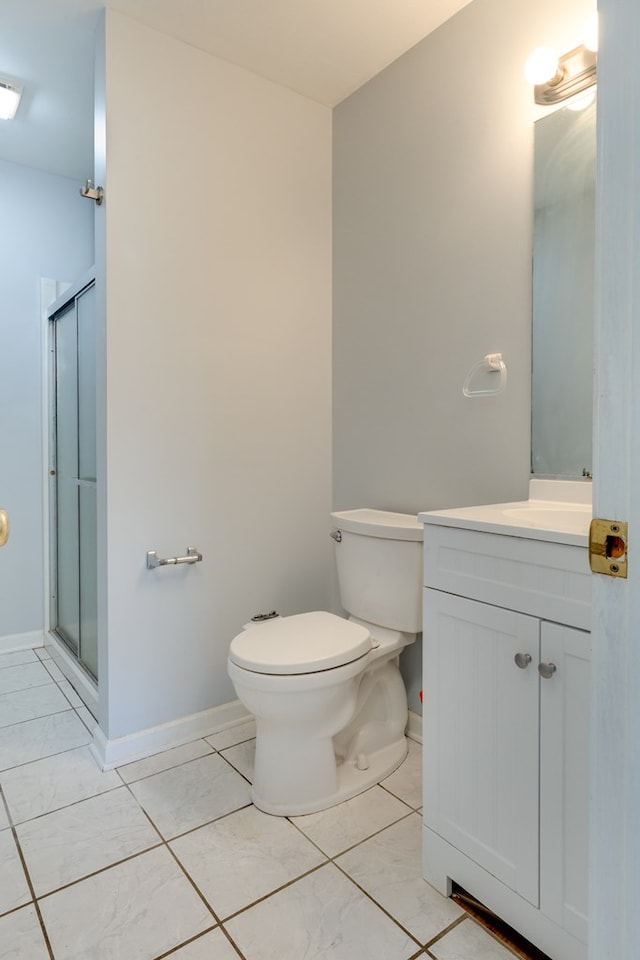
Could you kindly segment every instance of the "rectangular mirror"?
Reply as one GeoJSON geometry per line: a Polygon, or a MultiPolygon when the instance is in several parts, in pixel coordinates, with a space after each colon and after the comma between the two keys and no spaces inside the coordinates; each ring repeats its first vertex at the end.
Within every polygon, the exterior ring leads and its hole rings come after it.
{"type": "Polygon", "coordinates": [[[539,119],[535,125],[532,352],[532,473],[539,477],[573,479],[591,475],[592,449],[595,205],[596,104],[595,97],[583,109],[562,108],[539,119]]]}

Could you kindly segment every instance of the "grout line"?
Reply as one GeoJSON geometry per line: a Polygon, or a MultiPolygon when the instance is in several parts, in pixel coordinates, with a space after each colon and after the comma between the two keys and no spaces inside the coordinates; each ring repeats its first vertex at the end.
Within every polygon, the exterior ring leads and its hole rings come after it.
{"type": "Polygon", "coordinates": [[[188,829],[181,833],[170,836],[165,842],[170,843],[189,835],[203,828],[211,825],[234,815],[235,814],[254,805],[250,801],[234,809],[188,829]]]}
{"type": "Polygon", "coordinates": [[[153,958],[153,960],[164,960],[175,955],[186,946],[196,942],[215,930],[219,930],[223,934],[240,958],[240,960],[246,960],[245,956],[240,950],[238,946],[225,928],[220,924],[198,934],[188,940],[183,942],[164,953],[153,958]]]}
{"type": "MultiPolygon", "coordinates": [[[[464,922],[469,919],[469,914],[464,914],[457,918],[425,944],[425,951],[430,951],[431,947],[440,941],[449,933],[464,922]]],[[[427,955],[432,956],[430,952],[427,955]]],[[[446,899],[451,899],[450,897],[446,899]]]]}
{"type": "MultiPolygon", "coordinates": [[[[125,784],[128,785],[135,783],[139,783],[143,781],[181,767],[194,762],[216,754],[216,750],[209,743],[210,751],[203,754],[197,757],[192,757],[178,762],[160,770],[126,781],[120,771],[130,764],[124,764],[114,768],[125,784]]],[[[150,756],[137,761],[131,761],[131,764],[136,763],[142,763],[154,756],[161,756],[165,751],[181,749],[179,746],[150,756]]],[[[192,743],[199,742],[197,740],[187,742],[192,743]]],[[[185,746],[189,744],[183,744],[180,746],[185,746]]],[[[197,738],[203,740],[205,738],[197,738]]]]}
{"type": "MultiPolygon", "coordinates": [[[[45,754],[39,757],[35,757],[22,763],[14,764],[7,767],[0,768],[0,777],[10,771],[25,767],[32,763],[47,759],[51,757],[58,756],[71,752],[85,746],[89,746],[89,743],[79,743],[62,750],[55,751],[49,754],[45,754]]],[[[76,712],[71,709],[70,711],[63,711],[60,713],[76,712]]],[[[47,719],[46,718],[34,718],[37,719],[47,719]]],[[[34,721],[23,721],[25,723],[34,721]]]]}
{"type": "Polygon", "coordinates": [[[376,907],[398,926],[402,931],[420,947],[417,956],[421,953],[424,947],[415,935],[410,932],[393,914],[379,902],[335,861],[332,861],[333,864],[365,897],[376,905],[376,907]]]}
{"type": "MultiPolygon", "coordinates": [[[[74,708],[64,707],[60,709],[55,709],[38,715],[33,717],[27,717],[5,725],[0,726],[0,731],[5,732],[11,730],[11,728],[17,727],[24,723],[42,719],[68,712],[74,708]]],[[[8,770],[13,768],[4,768],[8,770]]]]}
{"type": "Polygon", "coordinates": [[[220,929],[227,939],[231,945],[233,949],[237,952],[241,960],[245,960],[245,956],[242,952],[237,944],[230,934],[222,924],[220,929]]]}
{"type": "MultiPolygon", "coordinates": [[[[28,684],[25,686],[4,690],[0,694],[0,696],[9,695],[15,693],[23,693],[28,690],[35,689],[57,683],[48,673],[46,678],[41,682],[28,684]]],[[[21,664],[14,667],[7,667],[1,669],[16,669],[23,666],[30,666],[33,664],[21,664]]]]}
{"type": "Polygon", "coordinates": [[[256,739],[256,735],[254,731],[252,733],[235,742],[226,745],[222,747],[218,747],[211,743],[210,740],[217,736],[222,734],[208,734],[202,738],[211,746],[213,747],[216,752],[221,753],[224,751],[251,741],[256,739]]]}
{"type": "Polygon", "coordinates": [[[38,901],[46,899],[62,891],[66,890],[94,877],[106,872],[115,867],[133,860],[164,845],[162,841],[151,845],[143,849],[97,869],[81,877],[68,882],[54,889],[42,894],[37,897],[38,901]]]}
{"type": "Polygon", "coordinates": [[[327,854],[311,837],[309,837],[299,825],[293,822],[291,818],[287,817],[287,820],[295,827],[331,862],[349,852],[367,841],[372,839],[380,834],[390,827],[407,819],[417,812],[408,806],[407,812],[403,814],[396,819],[391,821],[369,835],[332,855],[327,854]]]}
{"type": "Polygon", "coordinates": [[[234,919],[259,904],[269,899],[276,894],[281,892],[297,883],[301,880],[317,872],[330,864],[331,860],[326,860],[322,863],[318,864],[310,869],[282,884],[278,887],[225,917],[221,922],[221,926],[234,919]]]}
{"type": "MultiPolygon", "coordinates": [[[[230,759],[229,759],[223,754],[227,750],[232,748],[227,746],[223,751],[217,751],[218,755],[238,774],[248,783],[252,786],[252,780],[244,773],[235,766],[230,759]]],[[[242,741],[244,744],[256,739],[253,737],[246,741],[242,741]]],[[[241,744],[236,744],[232,746],[237,746],[241,744]]]]}
{"type": "Polygon", "coordinates": [[[126,788],[138,808],[149,823],[152,828],[158,836],[160,843],[159,845],[166,845],[167,843],[159,828],[153,821],[150,815],[130,788],[130,784],[124,784],[125,790],[126,788]]]}
{"type": "MultiPolygon", "coordinates": [[[[250,737],[236,744],[231,744],[219,751],[205,737],[201,738],[211,751],[202,755],[173,765],[165,769],[126,783],[117,767],[115,771],[122,785],[128,789],[137,805],[159,837],[159,842],[136,853],[110,864],[54,890],[48,892],[38,899],[41,900],[119,865],[134,859],[162,846],[166,847],[175,862],[211,914],[215,922],[214,926],[200,933],[156,957],[155,960],[162,960],[175,954],[185,946],[198,940],[214,930],[219,929],[242,960],[244,956],[223,924],[242,914],[258,904],[268,900],[276,894],[289,887],[330,864],[336,866],[342,875],[413,941],[420,947],[408,960],[416,960],[420,957],[432,957],[427,948],[439,940],[468,917],[460,917],[437,935],[423,948],[419,942],[395,917],[360,886],[336,861],[345,854],[382,833],[391,827],[412,816],[419,808],[413,807],[387,787],[383,787],[386,793],[406,806],[406,812],[370,835],[330,857],[301,827],[289,818],[284,818],[324,857],[323,862],[299,875],[231,914],[221,921],[171,847],[170,842],[230,816],[251,805],[250,802],[202,824],[197,825],[181,834],[165,839],[149,814],[133,792],[132,785],[152,777],[218,753],[233,770],[249,783],[249,778],[224,756],[224,751],[251,741],[255,737],[250,737]]],[[[18,843],[18,848],[29,886],[51,960],[55,960],[48,938],[35,894],[30,879],[21,849],[18,843]]],[[[92,798],[87,797],[57,809],[65,809],[92,798]]],[[[58,756],[79,748],[73,747],[48,756],[58,756]]],[[[24,766],[47,758],[43,757],[17,766],[24,766]]],[[[121,787],[117,786],[95,795],[112,792],[121,787]]],[[[48,814],[41,814],[31,819],[39,819],[48,814]]],[[[12,820],[7,806],[8,816],[12,824],[12,820]]],[[[47,811],[52,814],[57,811],[47,811]]],[[[14,831],[14,838],[18,841],[14,831]]]]}
{"type": "MultiPolygon", "coordinates": [[[[12,836],[17,849],[18,854],[32,900],[32,904],[37,916],[41,931],[50,960],[55,960],[54,954],[44,922],[38,901],[18,836],[14,825],[10,818],[12,836]]],[[[8,815],[10,816],[4,795],[3,798],[8,815]]],[[[25,907],[31,904],[24,904],[25,907]]]]}
{"type": "Polygon", "coordinates": [[[34,822],[44,819],[45,817],[54,815],[64,810],[67,810],[80,804],[114,792],[121,789],[121,785],[115,785],[107,790],[71,801],[61,806],[35,815],[22,820],[15,821],[16,827],[24,826],[25,824],[34,822]]]}
{"type": "Polygon", "coordinates": [[[195,881],[190,875],[168,843],[165,841],[165,845],[170,855],[201,900],[206,908],[211,914],[215,922],[215,925],[221,925],[221,920],[211,905],[200,890],[195,881]]]}
{"type": "Polygon", "coordinates": [[[391,796],[403,803],[408,807],[414,812],[417,812],[421,809],[422,801],[419,807],[415,807],[410,804],[407,800],[395,793],[388,787],[384,785],[384,782],[377,784],[391,796]]]}
{"type": "Polygon", "coordinates": [[[164,960],[169,957],[175,956],[177,952],[197,941],[213,931],[220,928],[216,925],[215,925],[208,929],[199,933],[164,952],[154,957],[153,960],[164,960]]]}

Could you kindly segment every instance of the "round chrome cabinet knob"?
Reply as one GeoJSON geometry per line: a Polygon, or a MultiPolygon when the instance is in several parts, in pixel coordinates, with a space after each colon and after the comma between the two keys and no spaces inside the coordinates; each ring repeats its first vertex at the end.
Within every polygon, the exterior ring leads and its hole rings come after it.
{"type": "Polygon", "coordinates": [[[526,669],[531,662],[532,658],[528,653],[517,653],[514,657],[514,661],[517,666],[521,669],[526,669]]]}
{"type": "Polygon", "coordinates": [[[538,671],[540,676],[544,679],[550,679],[556,671],[558,669],[554,663],[547,663],[541,662],[538,666],[538,671]]]}

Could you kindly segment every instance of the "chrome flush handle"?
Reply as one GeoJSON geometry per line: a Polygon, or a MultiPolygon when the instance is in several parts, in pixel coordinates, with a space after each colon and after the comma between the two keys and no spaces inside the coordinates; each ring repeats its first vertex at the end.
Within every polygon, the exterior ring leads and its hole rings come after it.
{"type": "Polygon", "coordinates": [[[517,666],[521,669],[526,669],[531,662],[532,658],[528,653],[517,653],[514,657],[514,661],[517,666]]]}
{"type": "Polygon", "coordinates": [[[330,537],[334,539],[339,544],[342,540],[342,535],[340,530],[330,531],[330,537]]]}

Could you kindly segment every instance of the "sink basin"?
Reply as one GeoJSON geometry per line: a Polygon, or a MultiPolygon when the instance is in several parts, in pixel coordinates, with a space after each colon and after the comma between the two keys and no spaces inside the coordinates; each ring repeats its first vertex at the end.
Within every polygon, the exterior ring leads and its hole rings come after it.
{"type": "Polygon", "coordinates": [[[559,527],[567,531],[587,534],[592,514],[590,505],[543,501],[529,501],[528,503],[512,507],[505,508],[503,512],[506,517],[519,522],[542,529],[555,529],[559,527]]]}
{"type": "Polygon", "coordinates": [[[584,546],[588,543],[589,527],[592,515],[591,503],[545,499],[530,499],[525,501],[502,503],[474,506],[421,513],[418,518],[423,522],[539,540],[584,546]]]}

